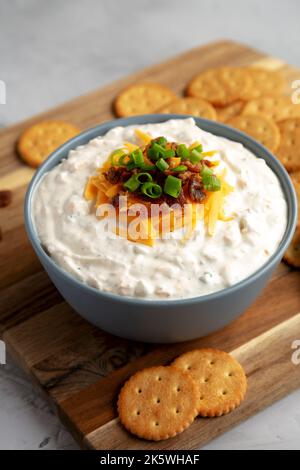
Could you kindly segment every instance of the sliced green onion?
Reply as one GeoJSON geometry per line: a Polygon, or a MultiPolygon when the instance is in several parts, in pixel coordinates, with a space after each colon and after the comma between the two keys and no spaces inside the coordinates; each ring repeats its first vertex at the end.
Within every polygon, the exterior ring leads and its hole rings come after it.
{"type": "Polygon", "coordinates": [[[170,175],[166,178],[164,186],[164,192],[169,195],[175,198],[177,198],[179,195],[181,191],[181,186],[182,182],[180,179],[170,175]]]}
{"type": "Polygon", "coordinates": [[[194,149],[193,149],[190,154],[189,160],[194,164],[199,163],[203,158],[201,154],[198,150],[194,149]]]}
{"type": "Polygon", "coordinates": [[[132,175],[124,184],[123,186],[131,192],[137,191],[136,190],[139,188],[140,184],[140,180],[139,182],[136,176],[138,175],[132,175]]]}
{"type": "Polygon", "coordinates": [[[135,176],[136,180],[140,183],[151,182],[153,178],[152,177],[149,173],[145,172],[140,172],[142,173],[137,173],[135,176]]]}
{"type": "Polygon", "coordinates": [[[143,154],[141,150],[142,149],[138,149],[134,151],[131,154],[132,159],[136,166],[139,167],[144,163],[144,159],[143,154]]]}
{"type": "Polygon", "coordinates": [[[161,186],[152,182],[145,182],[141,187],[141,192],[145,195],[149,197],[154,199],[160,197],[162,193],[162,189],[161,186]]]}
{"type": "Polygon", "coordinates": [[[163,159],[161,158],[156,162],[156,166],[159,170],[164,171],[168,169],[169,167],[168,163],[163,159]]]}
{"type": "Polygon", "coordinates": [[[204,189],[208,191],[219,191],[221,188],[221,182],[219,178],[215,175],[213,174],[212,170],[206,167],[204,167],[201,172],[201,176],[204,189]]]}
{"type": "Polygon", "coordinates": [[[202,153],[203,149],[203,148],[202,144],[200,144],[198,145],[191,150],[195,150],[201,153],[202,153]]]}
{"type": "Polygon", "coordinates": [[[112,166],[116,166],[120,165],[119,160],[120,162],[120,158],[125,158],[123,157],[127,156],[124,150],[125,149],[120,148],[115,150],[110,154],[110,161],[112,166]]]}
{"type": "Polygon", "coordinates": [[[145,172],[141,172],[133,175],[125,182],[123,186],[131,192],[133,192],[137,190],[141,184],[152,182],[152,177],[149,173],[145,172]]]}
{"type": "Polygon", "coordinates": [[[190,153],[188,149],[185,144],[179,144],[176,151],[177,156],[184,160],[188,159],[190,155],[190,153]]]}
{"type": "Polygon", "coordinates": [[[187,170],[188,168],[188,167],[184,165],[180,165],[176,167],[171,170],[177,172],[182,172],[187,170]]]}
{"type": "Polygon", "coordinates": [[[130,162],[126,165],[127,170],[131,170],[136,168],[137,167],[135,163],[132,161],[130,162]]]}
{"type": "Polygon", "coordinates": [[[148,155],[151,159],[156,160],[157,160],[160,158],[162,158],[165,151],[165,149],[160,145],[155,142],[153,142],[151,146],[148,150],[148,155]]]}
{"type": "Polygon", "coordinates": [[[139,167],[142,168],[140,169],[147,171],[156,169],[156,166],[155,165],[145,164],[145,163],[139,167]]]}
{"type": "Polygon", "coordinates": [[[153,142],[151,146],[149,148],[147,153],[149,157],[153,160],[159,160],[160,158],[164,158],[164,159],[172,157],[176,154],[175,153],[173,149],[166,149],[161,145],[155,142],[153,142]]]}
{"type": "Polygon", "coordinates": [[[155,140],[159,145],[164,146],[167,144],[167,139],[165,137],[161,136],[162,137],[159,137],[156,139],[155,140]]]}
{"type": "Polygon", "coordinates": [[[205,190],[213,192],[214,191],[219,191],[221,188],[221,182],[219,178],[218,178],[214,175],[210,176],[209,176],[205,183],[204,181],[203,184],[205,190]]]}
{"type": "Polygon", "coordinates": [[[201,174],[202,180],[208,176],[209,176],[213,175],[213,171],[209,168],[207,166],[203,166],[202,171],[201,169],[201,174]]]}
{"type": "Polygon", "coordinates": [[[129,155],[125,154],[121,156],[120,155],[118,162],[118,166],[127,166],[127,163],[125,163],[125,159],[129,157],[127,156],[129,155]]]}
{"type": "Polygon", "coordinates": [[[175,151],[172,149],[166,149],[164,152],[163,158],[171,158],[175,156],[175,151]]]}

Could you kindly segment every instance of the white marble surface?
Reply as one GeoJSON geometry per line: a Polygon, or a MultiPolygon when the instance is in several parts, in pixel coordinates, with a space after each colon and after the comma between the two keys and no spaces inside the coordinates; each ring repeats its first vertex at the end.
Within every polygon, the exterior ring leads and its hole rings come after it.
{"type": "MultiPolygon", "coordinates": [[[[7,88],[7,105],[0,105],[0,125],[5,126],[92,89],[98,86],[191,47],[220,38],[231,38],[247,43],[299,66],[300,35],[299,30],[300,4],[298,0],[225,0],[123,0],[51,0],[0,0],[0,79],[5,81],[7,88]]],[[[38,395],[22,372],[8,358],[8,364],[0,367],[0,449],[74,449],[78,448],[69,434],[65,431],[44,400],[38,395]]],[[[217,439],[206,448],[212,449],[300,449],[300,390],[217,439]]]]}

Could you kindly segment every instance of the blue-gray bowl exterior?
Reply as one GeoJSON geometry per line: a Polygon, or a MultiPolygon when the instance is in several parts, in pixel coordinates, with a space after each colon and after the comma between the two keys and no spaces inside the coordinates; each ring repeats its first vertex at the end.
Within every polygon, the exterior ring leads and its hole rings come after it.
{"type": "Polygon", "coordinates": [[[297,216],[297,207],[295,191],[286,170],[274,156],[260,144],[245,134],[222,124],[199,118],[194,118],[197,125],[206,131],[241,143],[258,157],[263,158],[280,180],[288,206],[288,220],[286,230],[277,250],[262,267],[245,279],[232,286],[214,293],[193,298],[174,300],[146,300],[121,296],[112,293],[102,292],[79,281],[60,268],[42,248],[32,220],[32,199],[33,193],[41,177],[59,163],[62,159],[67,157],[69,151],[80,145],[84,145],[97,136],[103,135],[116,126],[138,125],[163,122],[169,119],[178,119],[188,117],[180,115],[144,115],[107,122],[84,132],[69,141],[54,152],[37,171],[27,191],[24,210],[26,231],[36,253],[49,276],[66,301],[84,318],[98,327],[115,335],[133,340],[159,343],[183,341],[206,335],[223,327],[242,314],[261,292],[281,259],[294,233],[297,216]]]}

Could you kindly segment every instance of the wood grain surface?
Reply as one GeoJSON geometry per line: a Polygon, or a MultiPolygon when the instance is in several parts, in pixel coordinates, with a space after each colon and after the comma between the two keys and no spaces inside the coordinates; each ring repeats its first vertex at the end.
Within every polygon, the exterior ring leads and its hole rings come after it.
{"type": "Polygon", "coordinates": [[[300,387],[300,364],[293,363],[292,358],[293,351],[291,347],[295,339],[300,337],[300,313],[290,319],[280,324],[234,350],[231,353],[243,366],[247,375],[248,383],[248,388],[245,401],[235,410],[231,413],[222,417],[209,419],[197,418],[191,426],[181,434],[169,440],[156,443],[147,441],[137,438],[126,431],[117,417],[86,436],[84,442],[87,447],[93,449],[131,450],[141,449],[174,450],[178,449],[185,450],[198,449],[211,440],[254,414],[278,400],[294,389],[300,387]]]}
{"type": "MultiPolygon", "coordinates": [[[[23,221],[23,201],[27,186],[34,172],[19,159],[16,153],[16,143],[21,132],[31,124],[46,118],[65,119],[79,126],[82,130],[112,118],[112,102],[119,90],[131,83],[142,80],[153,81],[167,85],[180,95],[188,82],[197,72],[212,66],[257,64],[270,69],[280,69],[287,79],[287,92],[291,81],[299,76],[299,71],[277,59],[272,58],[245,46],[226,40],[196,48],[172,59],[146,69],[32,118],[0,131],[0,189],[11,189],[13,194],[12,202],[8,207],[0,209],[0,226],[2,237],[0,244],[0,333],[13,357],[30,376],[39,389],[50,402],[66,425],[82,445],[98,447],[97,431],[107,423],[108,430],[115,415],[115,398],[122,383],[133,372],[148,365],[166,363],[181,352],[196,346],[215,346],[229,351],[235,349],[300,311],[300,274],[282,264],[260,297],[239,319],[221,331],[209,337],[178,345],[145,345],[116,338],[97,329],[80,318],[63,300],[52,284],[36,257],[26,236],[23,221]]],[[[290,390],[285,386],[285,394],[290,390]]]]}

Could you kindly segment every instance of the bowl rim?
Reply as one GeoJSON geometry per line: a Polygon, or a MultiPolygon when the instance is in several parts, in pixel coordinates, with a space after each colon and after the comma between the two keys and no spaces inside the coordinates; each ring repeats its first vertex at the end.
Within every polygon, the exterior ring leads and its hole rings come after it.
{"type": "Polygon", "coordinates": [[[42,264],[57,272],[63,279],[78,289],[87,291],[93,294],[111,301],[144,306],[156,306],[161,308],[174,305],[190,305],[218,299],[230,295],[267,274],[270,268],[280,259],[291,240],[296,227],[297,215],[297,200],[294,188],[287,172],[279,160],[264,146],[243,132],[222,123],[188,115],[162,114],[149,114],[124,118],[114,119],[100,124],[86,130],[69,140],[53,152],[36,171],[30,183],[26,193],[24,205],[24,214],[25,226],[28,237],[38,257],[43,260],[42,264]],[[69,151],[87,143],[91,140],[106,133],[111,129],[120,126],[140,125],[161,123],[171,119],[185,119],[193,117],[197,126],[207,132],[240,143],[254,154],[257,158],[263,158],[278,178],[286,198],[288,212],[286,230],[276,250],[264,264],[251,274],[237,283],[212,293],[189,298],[167,299],[147,299],[125,296],[111,292],[106,292],[91,286],[76,278],[63,269],[46,253],[41,244],[32,219],[31,207],[33,195],[38,183],[44,174],[60,163],[62,159],[67,157],[69,151]]]}

